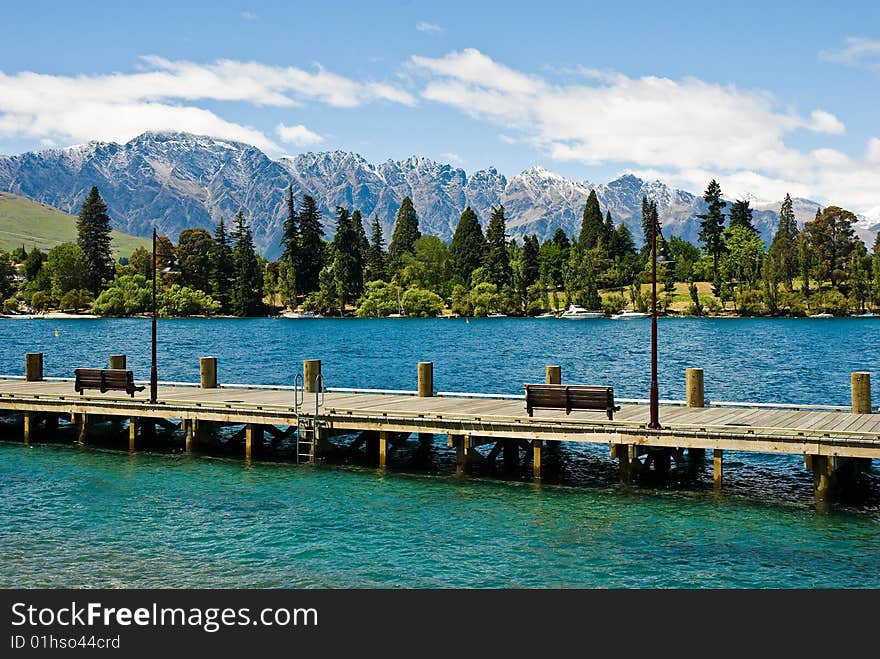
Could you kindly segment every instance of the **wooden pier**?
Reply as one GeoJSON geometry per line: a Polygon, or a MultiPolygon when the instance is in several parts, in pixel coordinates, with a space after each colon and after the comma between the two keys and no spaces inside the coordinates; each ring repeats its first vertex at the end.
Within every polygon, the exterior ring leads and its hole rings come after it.
{"type": "MultiPolygon", "coordinates": [[[[361,443],[375,454],[376,464],[384,468],[393,445],[417,433],[423,442],[431,435],[444,434],[456,452],[457,470],[463,474],[471,463],[495,460],[499,456],[516,459],[524,452],[536,479],[541,478],[542,452],[557,441],[606,444],[619,463],[621,479],[628,483],[647,470],[667,471],[671,461],[704,456],[711,450],[715,486],[722,486],[724,451],[800,454],[813,472],[816,496],[824,499],[880,457],[880,417],[871,406],[870,380],[866,372],[852,375],[852,405],[844,407],[747,403],[705,403],[701,369],[688,369],[686,377],[687,400],[676,403],[668,401],[660,407],[661,430],[647,430],[649,406],[641,402],[620,400],[621,408],[610,421],[602,411],[535,410],[533,417],[527,414],[522,396],[434,392],[432,363],[418,364],[418,389],[407,391],[324,389],[318,359],[305,362],[303,387],[218,385],[216,359],[202,358],[200,383],[159,384],[157,403],[150,403],[147,390],[130,396],[122,392],[74,392],[72,379],[42,377],[42,356],[27,355],[26,377],[0,376],[0,415],[22,415],[24,442],[32,441],[38,424],[51,431],[61,418],[76,423],[79,441],[88,441],[91,426],[98,420],[114,420],[120,428],[128,421],[128,449],[136,450],[140,438],[154,433],[156,424],[184,429],[186,451],[195,451],[212,429],[220,425],[241,425],[244,457],[257,457],[265,440],[288,439],[295,441],[297,460],[318,461],[330,436],[359,433],[361,443]]],[[[546,382],[559,383],[562,377],[558,367],[547,367],[546,382]]],[[[115,365],[124,365],[124,356],[114,356],[115,365]]]]}

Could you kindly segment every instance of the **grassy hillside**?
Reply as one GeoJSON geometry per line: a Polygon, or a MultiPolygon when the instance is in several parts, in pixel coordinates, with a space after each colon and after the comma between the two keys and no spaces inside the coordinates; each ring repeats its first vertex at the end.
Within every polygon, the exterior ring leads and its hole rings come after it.
{"type": "MultiPolygon", "coordinates": [[[[76,241],[76,232],[75,217],[49,206],[38,203],[26,198],[0,191],[0,251],[9,251],[24,244],[28,250],[35,246],[47,251],[61,242],[76,241]]],[[[151,244],[149,239],[112,231],[112,248],[115,256],[129,256],[136,247],[142,246],[150,250],[151,244]]]]}

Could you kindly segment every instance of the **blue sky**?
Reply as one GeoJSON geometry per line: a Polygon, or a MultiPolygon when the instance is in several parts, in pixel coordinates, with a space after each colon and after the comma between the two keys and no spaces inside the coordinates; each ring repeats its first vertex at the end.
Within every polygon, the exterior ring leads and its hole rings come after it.
{"type": "Polygon", "coordinates": [[[577,2],[494,3],[488,2],[178,2],[151,1],[121,8],[117,2],[64,3],[33,1],[4,7],[0,49],[0,154],[96,140],[123,141],[145,130],[180,128],[255,143],[273,156],[311,150],[350,149],[375,162],[418,154],[473,170],[493,165],[509,176],[536,164],[574,179],[602,182],[628,170],[698,191],[716,176],[728,194],[773,201],[786,191],[873,214],[880,205],[880,3],[748,2],[731,3],[577,2]]]}

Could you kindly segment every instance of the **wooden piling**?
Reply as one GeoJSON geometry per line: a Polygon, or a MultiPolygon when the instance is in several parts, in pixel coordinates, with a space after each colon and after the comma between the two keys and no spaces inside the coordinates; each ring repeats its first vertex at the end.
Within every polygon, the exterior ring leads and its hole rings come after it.
{"type": "Polygon", "coordinates": [[[379,434],[378,446],[379,462],[379,469],[386,469],[387,458],[388,432],[384,431],[380,431],[379,434]]]}
{"type": "Polygon", "coordinates": [[[826,500],[832,496],[836,488],[837,483],[836,474],[836,460],[834,457],[822,455],[813,455],[811,462],[814,479],[814,495],[817,500],[826,500]]]}
{"type": "Polygon", "coordinates": [[[260,424],[246,424],[245,437],[245,456],[248,460],[258,453],[262,445],[263,437],[263,430],[260,424]]]}
{"type": "Polygon", "coordinates": [[[196,422],[193,418],[183,420],[185,432],[185,453],[192,453],[195,431],[194,427],[196,422]]]}
{"type": "Polygon", "coordinates": [[[418,362],[418,397],[431,397],[434,395],[433,372],[433,362],[418,362]]]}
{"type": "Polygon", "coordinates": [[[542,448],[543,444],[542,440],[536,439],[532,441],[533,457],[533,477],[536,481],[541,479],[541,470],[542,466],[541,461],[542,455],[542,448]]]}
{"type": "Polygon", "coordinates": [[[869,414],[872,412],[871,397],[870,372],[853,372],[851,375],[851,386],[852,412],[855,414],[869,414]]]}
{"type": "Polygon", "coordinates": [[[86,413],[78,413],[74,415],[75,417],[75,423],[78,431],[77,434],[77,442],[80,444],[84,444],[87,437],[88,425],[88,419],[86,413]]]}
{"type": "Polygon", "coordinates": [[[315,393],[318,389],[319,384],[318,381],[321,374],[321,360],[303,360],[303,369],[304,391],[310,393],[315,393]]]}
{"type": "Polygon", "coordinates": [[[129,450],[134,451],[136,447],[137,424],[137,420],[134,416],[129,419],[128,433],[129,437],[129,450]]]}
{"type": "Polygon", "coordinates": [[[34,419],[31,412],[24,412],[23,417],[23,441],[25,445],[30,443],[32,424],[34,419]]]}
{"type": "Polygon", "coordinates": [[[713,449],[713,484],[715,489],[719,489],[722,487],[723,477],[723,451],[719,449],[713,449]]]}
{"type": "Polygon", "coordinates": [[[546,384],[561,384],[561,366],[555,365],[547,365],[545,369],[545,380],[546,384]]]}
{"type": "MultiPolygon", "coordinates": [[[[700,408],[704,407],[705,402],[704,397],[704,384],[703,369],[699,368],[687,368],[685,373],[686,377],[686,403],[687,407],[700,408]]],[[[688,448],[688,457],[697,460],[701,460],[705,458],[705,449],[693,448],[688,448]]]]}
{"type": "Polygon", "coordinates": [[[217,375],[217,357],[200,357],[200,388],[217,388],[218,384],[217,375]]]}
{"type": "Polygon", "coordinates": [[[43,380],[43,353],[26,353],[25,376],[25,380],[30,382],[43,380]]]}
{"type": "Polygon", "coordinates": [[[109,369],[118,369],[122,370],[126,369],[126,365],[127,359],[125,354],[120,354],[116,355],[109,355],[109,369]]]}
{"type": "Polygon", "coordinates": [[[460,435],[455,435],[449,434],[448,439],[449,443],[456,449],[456,476],[462,476],[465,472],[466,462],[465,445],[464,436],[460,435]]]}

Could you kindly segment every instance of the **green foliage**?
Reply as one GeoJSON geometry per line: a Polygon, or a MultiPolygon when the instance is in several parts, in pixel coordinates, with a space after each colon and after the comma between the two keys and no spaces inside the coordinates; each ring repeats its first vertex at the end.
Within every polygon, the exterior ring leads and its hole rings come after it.
{"type": "Polygon", "coordinates": [[[373,318],[386,317],[391,314],[400,313],[402,308],[402,291],[398,285],[379,280],[366,283],[364,295],[361,299],[356,311],[358,317],[369,317],[373,318]]]}
{"type": "Polygon", "coordinates": [[[43,266],[46,256],[39,248],[35,247],[26,255],[24,262],[24,276],[29,282],[33,282],[38,276],[43,266]]]}
{"type": "Polygon", "coordinates": [[[819,283],[829,279],[833,288],[846,275],[847,263],[854,246],[854,233],[852,226],[857,220],[856,216],[851,212],[835,206],[829,206],[812,221],[805,224],[803,234],[812,257],[813,275],[819,283]]]}
{"type": "Polygon", "coordinates": [[[400,276],[401,282],[408,288],[413,287],[427,289],[442,297],[449,295],[450,281],[448,274],[448,250],[445,243],[435,236],[423,236],[415,241],[412,253],[405,253],[403,257],[403,269],[400,276]]]}
{"type": "Polygon", "coordinates": [[[211,293],[213,298],[218,301],[222,312],[228,314],[231,310],[231,293],[234,271],[233,252],[223,218],[221,218],[216,228],[213,248],[211,254],[211,293]]]}
{"type": "Polygon", "coordinates": [[[413,317],[435,317],[443,310],[444,304],[442,298],[432,291],[418,288],[410,288],[403,294],[402,303],[405,315],[413,317]]]}
{"type": "Polygon", "coordinates": [[[4,311],[8,313],[18,312],[20,305],[20,301],[14,297],[10,297],[4,301],[3,306],[4,311]]]}
{"type": "Polygon", "coordinates": [[[296,292],[301,295],[306,295],[318,289],[320,285],[320,274],[323,270],[326,262],[321,213],[315,200],[311,195],[304,195],[300,212],[298,216],[299,224],[300,239],[296,275],[296,292]]]}
{"type": "Polygon", "coordinates": [[[455,314],[462,316],[473,316],[473,304],[469,289],[465,286],[461,284],[455,284],[453,288],[452,294],[451,311],[455,314]]]}
{"type": "Polygon", "coordinates": [[[117,277],[106,290],[101,293],[93,305],[93,312],[102,316],[125,317],[150,311],[152,299],[152,292],[151,283],[143,275],[136,274],[117,277]]]}
{"type": "Polygon", "coordinates": [[[387,267],[384,249],[384,241],[382,228],[378,216],[375,216],[371,226],[371,234],[365,269],[365,280],[370,281],[385,279],[387,276],[387,267]]]}
{"type": "Polygon", "coordinates": [[[296,308],[296,277],[300,256],[300,245],[299,222],[295,207],[292,185],[289,185],[287,193],[287,216],[283,224],[281,244],[284,249],[281,260],[282,265],[279,269],[279,286],[283,303],[292,308],[296,308]]]}
{"type": "Polygon", "coordinates": [[[212,315],[220,310],[220,304],[204,291],[174,284],[168,289],[162,291],[158,296],[157,305],[159,314],[164,317],[179,316],[212,315]]]}
{"type": "Polygon", "coordinates": [[[214,247],[214,241],[210,233],[202,228],[181,230],[177,247],[175,251],[177,267],[180,271],[180,285],[206,292],[211,290],[211,254],[214,247]]]}
{"type": "Polygon", "coordinates": [[[86,256],[76,243],[63,243],[51,249],[47,257],[46,267],[50,277],[52,294],[58,300],[67,292],[71,290],[85,288],[89,281],[88,270],[89,266],[86,256]]]}
{"type": "Polygon", "coordinates": [[[257,315],[262,311],[263,273],[255,252],[251,230],[241,211],[235,216],[233,235],[235,246],[232,251],[233,276],[230,300],[232,313],[239,316],[252,316],[257,315]]]}
{"type": "MultiPolygon", "coordinates": [[[[357,299],[363,291],[363,246],[355,226],[355,219],[349,214],[348,210],[342,207],[336,207],[336,230],[333,245],[333,259],[332,268],[340,306],[344,309],[347,304],[357,299]]],[[[356,222],[360,225],[360,215],[359,213],[356,222]]]]}
{"type": "Polygon", "coordinates": [[[524,237],[522,252],[522,276],[524,286],[530,287],[537,282],[541,274],[539,258],[540,250],[540,245],[536,235],[528,235],[524,237]]]}
{"type": "Polygon", "coordinates": [[[564,283],[564,268],[568,258],[568,250],[563,250],[555,240],[547,240],[541,245],[538,257],[539,265],[540,279],[546,282],[550,282],[554,287],[561,287],[564,283]]]}
{"type": "Polygon", "coordinates": [[[491,313],[498,312],[500,300],[495,284],[484,282],[474,287],[470,293],[470,298],[473,309],[473,316],[484,317],[491,313]]]}
{"type": "Polygon", "coordinates": [[[750,285],[755,284],[759,279],[764,256],[764,245],[759,235],[752,229],[740,224],[725,229],[724,236],[726,251],[721,262],[721,271],[726,280],[733,280],[750,285]]]}
{"type": "Polygon", "coordinates": [[[729,228],[741,227],[749,230],[755,232],[756,230],[753,224],[753,213],[748,200],[736,200],[731,206],[729,218],[729,228]]]}
{"type": "Polygon", "coordinates": [[[591,190],[588,197],[583,213],[581,228],[579,235],[579,247],[584,251],[589,250],[596,247],[603,232],[603,218],[595,190],[591,190]]]}
{"type": "Polygon", "coordinates": [[[30,303],[33,310],[38,313],[45,312],[49,307],[51,301],[48,295],[44,291],[38,290],[32,294],[30,303]]]}
{"type": "Polygon", "coordinates": [[[450,270],[455,282],[465,284],[470,284],[474,271],[483,263],[486,245],[480,224],[475,212],[468,205],[462,213],[450,244],[449,251],[450,270]]]}
{"type": "Polygon", "coordinates": [[[512,283],[512,272],[507,249],[506,222],[504,206],[492,207],[492,214],[486,232],[486,245],[483,266],[486,271],[487,280],[496,285],[499,289],[512,283]]]}
{"type": "Polygon", "coordinates": [[[421,236],[418,219],[412,200],[408,196],[403,199],[397,214],[391,241],[389,245],[388,253],[390,264],[395,271],[401,267],[403,254],[412,251],[415,241],[421,236]]]}
{"type": "Polygon", "coordinates": [[[718,281],[719,258],[723,248],[723,232],[725,217],[722,211],[726,204],[722,197],[721,186],[713,179],[709,184],[704,194],[703,198],[708,207],[706,214],[696,216],[702,220],[699,238],[704,245],[707,253],[713,257],[713,274],[712,281],[718,281]]]}
{"type": "Polygon", "coordinates": [[[698,289],[695,282],[691,281],[689,284],[689,294],[692,301],[691,309],[691,315],[700,316],[703,314],[703,307],[698,293],[698,289]]]}
{"type": "Polygon", "coordinates": [[[321,271],[319,275],[319,283],[318,290],[314,291],[307,296],[303,305],[304,310],[311,311],[323,315],[339,315],[341,311],[336,281],[333,275],[332,267],[328,266],[321,271]]]}
{"type": "Polygon", "coordinates": [[[606,296],[602,301],[602,310],[609,315],[618,313],[627,306],[627,302],[623,295],[617,293],[606,296]]]}
{"type": "Polygon", "coordinates": [[[92,293],[86,289],[70,289],[61,297],[60,304],[61,309],[66,310],[71,310],[76,313],[90,306],[94,300],[92,293]]]}
{"type": "Polygon", "coordinates": [[[107,213],[107,207],[100,195],[97,188],[93,186],[89,194],[83,203],[77,221],[77,243],[85,256],[88,266],[86,278],[86,286],[95,296],[101,291],[105,283],[110,281],[114,275],[114,267],[111,252],[111,238],[110,219],[107,213]]]}

